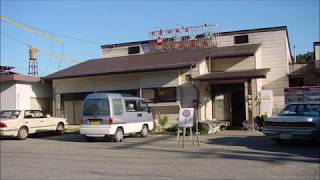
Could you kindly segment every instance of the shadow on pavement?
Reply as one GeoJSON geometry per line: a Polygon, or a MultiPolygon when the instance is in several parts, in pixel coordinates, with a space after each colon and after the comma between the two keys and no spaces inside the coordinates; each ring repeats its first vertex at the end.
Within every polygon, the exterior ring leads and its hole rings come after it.
{"type": "Polygon", "coordinates": [[[220,137],[208,139],[208,144],[228,146],[240,146],[245,147],[252,150],[257,150],[258,152],[254,151],[250,152],[251,155],[258,154],[262,154],[275,156],[281,159],[288,157],[292,157],[297,155],[310,158],[318,158],[318,162],[319,164],[320,153],[320,149],[319,145],[315,144],[312,142],[304,142],[298,141],[281,144],[277,144],[270,139],[264,136],[242,136],[240,137],[220,137]]]}

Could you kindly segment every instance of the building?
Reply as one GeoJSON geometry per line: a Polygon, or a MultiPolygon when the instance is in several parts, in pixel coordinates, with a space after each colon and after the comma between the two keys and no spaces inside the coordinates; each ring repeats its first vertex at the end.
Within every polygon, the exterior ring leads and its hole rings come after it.
{"type": "Polygon", "coordinates": [[[307,63],[300,63],[294,62],[290,63],[289,72],[289,87],[293,87],[312,86],[320,86],[320,42],[314,42],[314,56],[315,58],[313,62],[307,63]]]}
{"type": "MultiPolygon", "coordinates": [[[[80,122],[83,100],[88,93],[97,92],[117,92],[135,95],[144,97],[153,108],[154,113],[158,112],[162,115],[167,115],[172,123],[178,119],[179,107],[192,107],[198,104],[200,121],[211,120],[229,120],[233,127],[241,127],[244,120],[251,121],[256,115],[264,113],[260,106],[264,100],[270,101],[267,108],[269,114],[278,110],[284,106],[284,88],[288,86],[289,62],[291,62],[291,54],[287,26],[276,27],[243,30],[228,32],[220,32],[215,41],[215,46],[184,49],[179,49],[183,44],[168,51],[150,53],[150,48],[167,48],[163,46],[154,45],[154,40],[105,45],[101,46],[102,52],[102,58],[89,60],[47,76],[47,80],[52,80],[53,92],[53,113],[58,116],[67,118],[70,124],[76,124],[80,122]],[[261,96],[261,92],[267,92],[268,96],[261,96]]],[[[187,40],[183,42],[197,45],[192,41],[187,40]]],[[[176,44],[171,43],[172,47],[176,44]]]]}
{"type": "Polygon", "coordinates": [[[52,109],[51,105],[51,101],[52,91],[51,84],[46,83],[37,77],[27,76],[9,71],[5,69],[12,69],[5,66],[1,66],[0,83],[1,81],[1,90],[0,97],[1,101],[0,108],[1,110],[24,109],[33,109],[42,110],[47,113],[50,113],[52,109]]]}

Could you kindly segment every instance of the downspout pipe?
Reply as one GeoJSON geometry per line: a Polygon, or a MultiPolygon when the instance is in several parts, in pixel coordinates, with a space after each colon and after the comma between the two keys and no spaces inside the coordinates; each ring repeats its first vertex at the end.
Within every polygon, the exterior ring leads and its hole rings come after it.
{"type": "Polygon", "coordinates": [[[199,104],[200,96],[199,98],[200,91],[198,87],[194,84],[194,80],[192,76],[192,66],[194,65],[190,65],[190,79],[192,87],[195,89],[196,93],[197,106],[196,107],[196,135],[198,135],[199,131],[198,131],[199,115],[199,104]]]}

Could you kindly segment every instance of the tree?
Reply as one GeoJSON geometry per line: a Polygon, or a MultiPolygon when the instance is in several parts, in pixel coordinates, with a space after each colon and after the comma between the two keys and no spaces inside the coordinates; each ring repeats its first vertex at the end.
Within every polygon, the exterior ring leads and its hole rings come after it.
{"type": "MultiPolygon", "coordinates": [[[[298,54],[297,56],[296,63],[313,63],[315,58],[314,57],[314,53],[309,51],[309,52],[302,54],[298,54]]],[[[294,57],[291,58],[294,60],[294,57]]]]}

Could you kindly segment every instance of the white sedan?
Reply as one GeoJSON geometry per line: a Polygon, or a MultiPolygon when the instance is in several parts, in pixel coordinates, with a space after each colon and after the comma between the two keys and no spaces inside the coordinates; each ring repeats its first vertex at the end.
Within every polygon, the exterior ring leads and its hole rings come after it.
{"type": "Polygon", "coordinates": [[[38,110],[2,110],[0,113],[0,136],[13,136],[20,140],[26,139],[29,134],[46,131],[54,131],[60,135],[64,132],[68,125],[67,121],[63,118],[57,118],[48,116],[50,115],[45,115],[42,111],[38,110]]]}

